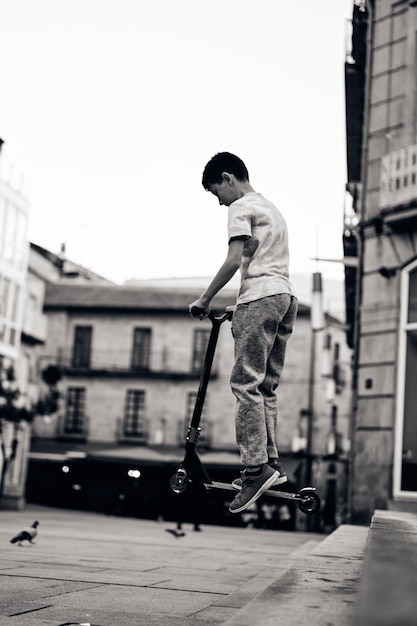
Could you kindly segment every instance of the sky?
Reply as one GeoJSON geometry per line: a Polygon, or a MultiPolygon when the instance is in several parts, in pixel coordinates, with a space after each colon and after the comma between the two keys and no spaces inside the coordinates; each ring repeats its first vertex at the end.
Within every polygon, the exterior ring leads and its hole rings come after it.
{"type": "Polygon", "coordinates": [[[227,209],[200,185],[204,165],[215,153],[225,150],[238,154],[246,163],[253,188],[275,203],[287,220],[290,240],[290,272],[298,273],[321,271],[326,275],[343,276],[343,264],[312,262],[313,257],[341,259],[346,170],[344,80],[347,20],[351,19],[353,0],[318,2],[311,0],[144,0],[0,0],[0,136],[4,141],[4,154],[22,170],[29,181],[29,240],[58,254],[63,242],[69,258],[120,284],[129,279],[213,276],[227,254],[227,209]]]}

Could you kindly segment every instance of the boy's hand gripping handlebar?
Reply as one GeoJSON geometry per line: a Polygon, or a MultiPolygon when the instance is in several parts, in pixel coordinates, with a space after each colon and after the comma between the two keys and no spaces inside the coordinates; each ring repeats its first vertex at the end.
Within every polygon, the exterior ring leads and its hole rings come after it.
{"type": "Polygon", "coordinates": [[[198,318],[201,320],[208,317],[212,322],[217,322],[220,324],[227,320],[231,320],[233,316],[233,312],[235,307],[227,307],[226,312],[219,316],[215,316],[213,312],[211,311],[207,314],[206,310],[195,306],[193,306],[190,310],[191,317],[198,318]]]}

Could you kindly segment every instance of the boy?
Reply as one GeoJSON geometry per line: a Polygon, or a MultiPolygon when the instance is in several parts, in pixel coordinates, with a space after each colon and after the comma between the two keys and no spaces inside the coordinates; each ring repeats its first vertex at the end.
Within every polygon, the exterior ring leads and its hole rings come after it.
{"type": "Polygon", "coordinates": [[[225,261],[203,294],[189,306],[190,314],[201,319],[209,314],[211,300],[240,268],[241,284],[233,317],[232,330],[235,343],[235,361],[230,380],[232,390],[236,398],[236,437],[244,470],[233,484],[239,491],[230,506],[231,513],[238,513],[248,508],[268,488],[286,481],[287,477],[280,463],[276,445],[277,413],[276,391],[284,362],[286,343],[291,334],[298,306],[294,290],[288,278],[288,238],[285,220],[275,206],[252,188],[246,166],[240,158],[228,152],[215,154],[205,167],[202,180],[203,187],[216,196],[220,204],[228,206],[228,253],[225,261]]]}

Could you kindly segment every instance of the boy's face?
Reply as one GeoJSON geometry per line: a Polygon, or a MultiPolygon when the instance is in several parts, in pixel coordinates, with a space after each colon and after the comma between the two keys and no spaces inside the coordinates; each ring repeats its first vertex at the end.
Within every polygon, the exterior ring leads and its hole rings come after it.
{"type": "Polygon", "coordinates": [[[218,198],[219,204],[222,205],[228,206],[236,200],[242,196],[239,190],[235,184],[236,180],[232,174],[223,173],[223,178],[221,183],[212,183],[209,187],[209,191],[218,198]]]}

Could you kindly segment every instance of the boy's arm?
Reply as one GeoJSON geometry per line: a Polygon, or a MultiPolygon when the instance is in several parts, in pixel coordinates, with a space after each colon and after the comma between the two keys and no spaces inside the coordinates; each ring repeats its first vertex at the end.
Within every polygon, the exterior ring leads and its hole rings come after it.
{"type": "Polygon", "coordinates": [[[213,298],[230,280],[234,275],[240,266],[243,249],[245,241],[242,239],[233,239],[229,242],[228,253],[226,259],[213,279],[205,291],[200,297],[200,298],[189,305],[190,314],[193,307],[204,310],[203,317],[206,317],[210,311],[210,303],[213,298]]]}

